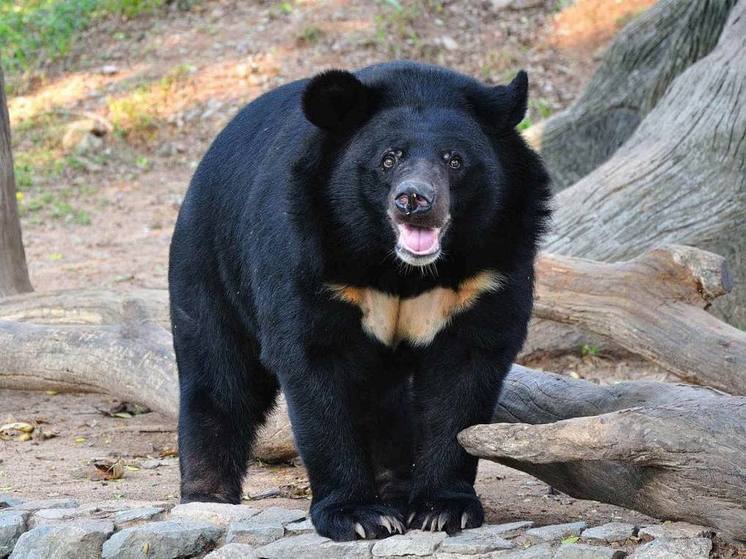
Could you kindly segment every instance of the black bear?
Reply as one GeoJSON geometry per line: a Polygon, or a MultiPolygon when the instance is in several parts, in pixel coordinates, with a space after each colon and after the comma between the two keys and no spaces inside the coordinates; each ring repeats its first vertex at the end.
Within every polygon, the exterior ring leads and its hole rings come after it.
{"type": "Polygon", "coordinates": [[[221,132],[197,168],[181,208],[171,246],[169,279],[172,323],[180,384],[179,439],[182,501],[239,502],[252,440],[281,389],[285,394],[298,450],[308,471],[312,491],[311,518],[318,533],[336,540],[383,537],[409,527],[452,532],[481,525],[485,514],[473,487],[478,462],[460,447],[455,435],[469,425],[489,422],[505,376],[524,340],[532,304],[535,254],[549,214],[548,177],[538,156],[527,147],[516,128],[527,108],[527,76],[521,71],[508,86],[491,86],[444,68],[408,62],[375,65],[353,73],[334,69],[278,88],[249,103],[221,132]]]}

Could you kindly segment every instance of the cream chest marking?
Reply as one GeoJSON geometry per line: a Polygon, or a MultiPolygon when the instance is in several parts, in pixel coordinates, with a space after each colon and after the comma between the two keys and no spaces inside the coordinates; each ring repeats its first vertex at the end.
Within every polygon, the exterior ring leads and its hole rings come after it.
{"type": "Polygon", "coordinates": [[[456,290],[438,287],[411,298],[401,298],[369,288],[362,288],[339,285],[328,285],[335,298],[360,307],[362,314],[362,323],[364,330],[385,344],[394,347],[404,339],[417,346],[427,346],[444,327],[459,313],[471,308],[482,294],[500,289],[506,278],[497,272],[484,271],[461,283],[456,290]]]}

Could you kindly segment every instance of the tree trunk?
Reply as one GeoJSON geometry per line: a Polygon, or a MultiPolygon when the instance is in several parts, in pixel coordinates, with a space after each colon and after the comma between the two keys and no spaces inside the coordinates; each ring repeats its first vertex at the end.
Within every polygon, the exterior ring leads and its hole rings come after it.
{"type": "Polygon", "coordinates": [[[28,275],[18,215],[11,143],[10,124],[5,95],[5,88],[3,71],[0,66],[0,297],[31,291],[32,289],[28,275]]]}
{"type": "Polygon", "coordinates": [[[716,47],[711,53],[678,76],[632,136],[608,161],[574,185],[557,195],[553,230],[544,247],[550,252],[600,260],[629,259],[658,244],[679,243],[696,246],[723,255],[733,266],[736,287],[732,296],[712,307],[731,324],[746,328],[746,166],[746,0],[740,0],[732,10],[716,47]]]}
{"type": "Polygon", "coordinates": [[[729,13],[736,0],[660,0],[657,4],[628,24],[618,35],[603,57],[598,69],[577,101],[566,110],[553,116],[530,132],[550,170],[554,188],[558,191],[570,186],[604,162],[628,139],[643,119],[656,105],[674,79],[689,66],[710,52],[716,44],[729,13]]]}
{"type": "Polygon", "coordinates": [[[683,520],[716,528],[732,538],[746,541],[746,411],[746,398],[727,396],[707,388],[651,382],[627,382],[609,386],[598,386],[585,381],[568,379],[515,366],[509,376],[494,418],[496,424],[474,426],[460,433],[459,440],[469,453],[527,472],[573,497],[615,504],[663,519],[683,520]]]}

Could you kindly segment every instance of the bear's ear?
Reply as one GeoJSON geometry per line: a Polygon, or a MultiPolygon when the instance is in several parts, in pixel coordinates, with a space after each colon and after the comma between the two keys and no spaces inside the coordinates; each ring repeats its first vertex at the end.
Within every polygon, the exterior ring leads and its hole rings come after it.
{"type": "Polygon", "coordinates": [[[317,75],[309,82],[304,91],[302,99],[302,108],[307,119],[317,127],[334,132],[341,131],[355,127],[361,123],[368,115],[371,98],[370,91],[350,72],[339,70],[329,70],[317,75]]]}
{"type": "Polygon", "coordinates": [[[528,101],[528,80],[527,73],[521,69],[509,85],[501,85],[493,87],[475,103],[479,117],[496,129],[512,129],[522,121],[526,114],[528,101]]]}

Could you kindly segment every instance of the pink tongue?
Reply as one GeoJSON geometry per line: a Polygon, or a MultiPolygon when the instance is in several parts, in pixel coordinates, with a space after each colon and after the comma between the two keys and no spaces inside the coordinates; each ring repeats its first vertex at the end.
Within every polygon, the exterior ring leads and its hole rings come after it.
{"type": "Polygon", "coordinates": [[[427,253],[432,252],[438,240],[436,230],[428,228],[420,228],[404,225],[401,229],[400,241],[406,249],[414,253],[427,253]]]}

